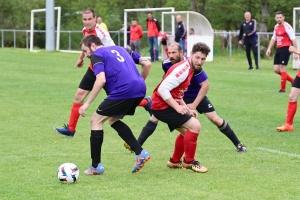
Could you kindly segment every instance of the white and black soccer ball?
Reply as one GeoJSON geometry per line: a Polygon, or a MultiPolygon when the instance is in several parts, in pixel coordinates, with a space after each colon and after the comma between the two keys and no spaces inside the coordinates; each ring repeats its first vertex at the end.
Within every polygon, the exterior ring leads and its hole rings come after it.
{"type": "Polygon", "coordinates": [[[60,165],[58,169],[57,174],[58,178],[61,183],[74,183],[78,180],[79,176],[79,169],[75,164],[71,163],[65,163],[61,165],[60,165]]]}

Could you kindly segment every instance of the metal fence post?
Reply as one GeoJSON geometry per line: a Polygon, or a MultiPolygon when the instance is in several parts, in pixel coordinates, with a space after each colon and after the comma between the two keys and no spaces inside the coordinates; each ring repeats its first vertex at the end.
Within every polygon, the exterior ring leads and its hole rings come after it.
{"type": "Polygon", "coordinates": [[[3,49],[4,47],[4,30],[2,28],[1,36],[2,34],[1,39],[1,43],[3,49]]]}
{"type": "Polygon", "coordinates": [[[13,31],[14,35],[14,48],[16,48],[16,30],[13,31]]]}
{"type": "Polygon", "coordinates": [[[68,31],[69,37],[69,50],[71,50],[71,33],[72,32],[68,31]]]}
{"type": "Polygon", "coordinates": [[[257,54],[258,58],[258,65],[259,67],[260,59],[260,45],[261,47],[260,40],[260,33],[257,33],[258,39],[257,43],[257,47],[258,55],[257,54]]]}

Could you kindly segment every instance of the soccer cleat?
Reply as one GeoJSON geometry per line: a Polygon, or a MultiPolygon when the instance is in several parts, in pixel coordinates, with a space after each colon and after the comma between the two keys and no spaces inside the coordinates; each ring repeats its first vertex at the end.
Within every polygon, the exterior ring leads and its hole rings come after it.
{"type": "Polygon", "coordinates": [[[97,167],[98,168],[94,168],[92,165],[88,168],[90,169],[85,170],[84,173],[84,174],[91,175],[102,175],[104,172],[104,168],[100,162],[97,167]]]}
{"type": "Polygon", "coordinates": [[[201,165],[199,161],[194,161],[190,163],[187,163],[183,161],[182,164],[183,167],[187,169],[190,169],[196,172],[203,173],[207,172],[208,170],[207,168],[201,165]]]}
{"type": "Polygon", "coordinates": [[[280,89],[278,92],[281,93],[285,93],[285,90],[280,89]]]}
{"type": "Polygon", "coordinates": [[[246,148],[243,143],[239,143],[236,148],[237,148],[237,152],[241,153],[246,152],[246,148]]]}
{"type": "Polygon", "coordinates": [[[260,70],[260,68],[258,67],[256,67],[256,70],[260,70]]]}
{"type": "Polygon", "coordinates": [[[143,99],[147,100],[147,105],[143,108],[145,108],[145,110],[149,112],[150,116],[152,116],[152,112],[151,108],[152,104],[152,100],[150,96],[146,97],[143,99]]]}
{"type": "Polygon", "coordinates": [[[175,163],[171,161],[171,158],[167,163],[167,167],[172,168],[182,168],[183,166],[182,165],[182,161],[180,160],[179,162],[175,163]]]}
{"type": "Polygon", "coordinates": [[[249,67],[248,70],[253,70],[253,67],[249,67]]]}
{"type": "Polygon", "coordinates": [[[145,150],[142,150],[141,154],[137,155],[136,156],[136,160],[135,165],[132,171],[132,173],[136,173],[140,171],[144,166],[145,163],[151,158],[149,153],[145,150]]]}
{"type": "Polygon", "coordinates": [[[286,132],[284,131],[292,132],[293,130],[293,125],[284,124],[280,127],[277,127],[276,130],[280,132],[286,132]]]}
{"type": "Polygon", "coordinates": [[[134,152],[129,145],[125,142],[124,143],[124,147],[130,151],[132,154],[134,152]]]}
{"type": "Polygon", "coordinates": [[[66,125],[65,123],[63,128],[59,128],[55,127],[53,128],[55,129],[57,133],[70,137],[73,137],[76,131],[73,132],[68,129],[68,124],[66,125]]]}

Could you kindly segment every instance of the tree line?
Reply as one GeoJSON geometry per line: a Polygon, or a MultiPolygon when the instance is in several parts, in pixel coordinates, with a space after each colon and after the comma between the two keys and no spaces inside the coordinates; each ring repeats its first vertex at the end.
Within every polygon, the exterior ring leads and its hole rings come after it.
{"type": "MultiPolygon", "coordinates": [[[[205,16],[210,22],[213,28],[219,30],[238,30],[244,18],[244,11],[251,11],[252,17],[258,21],[258,31],[265,32],[271,32],[276,23],[274,19],[276,11],[282,11],[285,15],[286,21],[292,24],[294,7],[300,7],[300,0],[235,0],[231,1],[225,0],[154,0],[150,1],[142,0],[137,1],[135,0],[105,0],[101,1],[83,0],[72,1],[66,0],[55,0],[55,6],[62,6],[61,30],[82,30],[82,26],[80,10],[81,11],[87,8],[92,8],[97,14],[101,16],[103,20],[108,26],[109,30],[118,30],[122,27],[122,23],[124,14],[123,9],[142,8],[151,8],[174,7],[176,11],[193,11],[198,12],[205,16]]],[[[0,24],[0,29],[11,29],[30,30],[30,15],[32,9],[36,9],[45,8],[46,4],[46,0],[0,0],[0,16],[2,20],[0,24]]],[[[146,18],[146,13],[137,13],[133,12],[128,14],[128,24],[134,17],[146,30],[144,21],[146,18]]],[[[35,30],[45,30],[45,13],[40,13],[35,20],[35,30]]],[[[22,47],[25,43],[24,36],[19,36],[17,44],[22,47]]],[[[161,19],[160,11],[152,13],[159,19],[161,19]]],[[[9,41],[12,37],[5,37],[5,43],[8,44],[14,41],[9,41]]]]}

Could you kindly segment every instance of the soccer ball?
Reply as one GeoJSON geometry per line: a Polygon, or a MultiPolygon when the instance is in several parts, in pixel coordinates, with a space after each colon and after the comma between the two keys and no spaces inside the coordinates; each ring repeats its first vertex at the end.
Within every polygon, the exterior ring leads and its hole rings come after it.
{"type": "Polygon", "coordinates": [[[61,165],[60,165],[58,169],[57,174],[58,178],[61,183],[75,183],[78,179],[79,175],[79,171],[78,167],[74,164],[72,163],[65,163],[61,165]]]}

